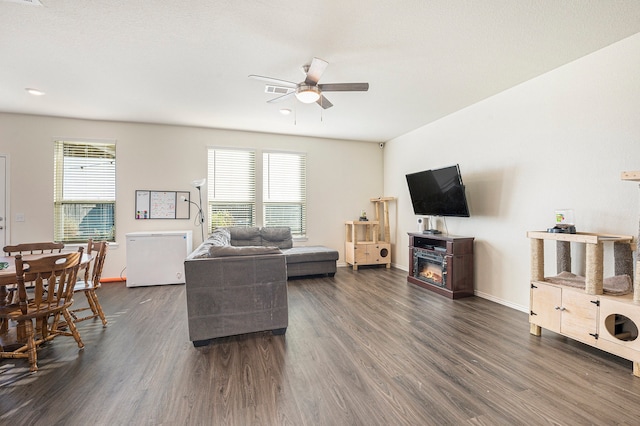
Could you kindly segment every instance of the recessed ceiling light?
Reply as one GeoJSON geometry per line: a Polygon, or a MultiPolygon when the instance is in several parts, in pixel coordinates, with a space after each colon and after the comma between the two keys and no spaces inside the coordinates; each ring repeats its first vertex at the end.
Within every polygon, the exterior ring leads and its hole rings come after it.
{"type": "Polygon", "coordinates": [[[25,90],[30,94],[36,96],[41,96],[45,94],[46,93],[38,89],[32,88],[26,88],[25,90]]]}
{"type": "Polygon", "coordinates": [[[292,111],[292,110],[287,108],[283,108],[279,110],[281,114],[285,115],[289,115],[292,111]]]}

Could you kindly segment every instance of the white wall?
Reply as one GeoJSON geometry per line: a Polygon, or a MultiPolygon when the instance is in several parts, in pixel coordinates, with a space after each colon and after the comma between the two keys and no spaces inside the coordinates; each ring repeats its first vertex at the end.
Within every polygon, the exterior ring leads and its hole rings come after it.
{"type": "MultiPolygon", "coordinates": [[[[189,185],[193,180],[207,176],[207,147],[214,146],[272,149],[307,153],[308,239],[303,245],[324,245],[340,250],[340,263],[344,263],[344,221],[356,219],[362,209],[371,210],[369,198],[381,195],[383,184],[382,170],[383,152],[376,143],[368,143],[186,127],[83,120],[0,113],[0,153],[9,154],[11,163],[10,212],[9,230],[11,243],[51,240],[53,236],[53,141],[58,138],[93,139],[116,140],[117,171],[116,239],[120,246],[111,248],[105,267],[104,277],[119,277],[126,265],[125,233],[137,231],[193,229],[194,246],[201,241],[199,229],[192,220],[134,220],[135,190],[191,190],[191,200],[197,200],[197,190],[189,185]],[[17,213],[25,214],[25,222],[15,222],[17,213]]],[[[206,203],[206,191],[203,191],[203,203],[206,203]]]]}
{"type": "MultiPolygon", "coordinates": [[[[392,220],[397,227],[397,250],[393,250],[393,262],[401,268],[408,269],[408,257],[404,248],[409,244],[406,232],[415,232],[417,228],[405,180],[407,173],[459,163],[469,199],[471,218],[447,218],[449,233],[475,237],[476,293],[482,296],[526,311],[529,301],[529,241],[525,235],[527,230],[544,230],[554,224],[554,209],[574,208],[578,231],[637,235],[640,200],[638,184],[620,180],[621,171],[640,170],[640,33],[613,45],[388,142],[384,150],[385,194],[398,196],[397,217],[392,220]]],[[[546,274],[555,274],[555,261],[547,262],[546,274]]],[[[553,244],[546,252],[554,253],[553,244]]]]}

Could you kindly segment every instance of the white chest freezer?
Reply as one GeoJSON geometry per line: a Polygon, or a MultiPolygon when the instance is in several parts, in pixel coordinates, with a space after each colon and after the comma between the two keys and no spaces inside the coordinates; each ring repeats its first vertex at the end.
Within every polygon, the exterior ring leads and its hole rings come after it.
{"type": "Polygon", "coordinates": [[[126,286],[131,287],[185,283],[184,270],[184,260],[192,252],[192,231],[183,231],[141,232],[126,233],[126,286]]]}

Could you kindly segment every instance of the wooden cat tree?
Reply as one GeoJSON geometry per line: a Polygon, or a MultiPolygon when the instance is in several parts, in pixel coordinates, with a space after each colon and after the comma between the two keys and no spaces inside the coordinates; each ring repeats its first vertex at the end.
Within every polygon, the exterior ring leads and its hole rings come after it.
{"type": "Polygon", "coordinates": [[[345,255],[347,264],[352,265],[353,270],[357,270],[359,265],[375,265],[384,264],[387,268],[391,268],[391,239],[390,234],[389,211],[388,203],[395,200],[395,197],[378,197],[369,199],[374,204],[375,216],[375,220],[351,221],[345,222],[345,255]]]}
{"type": "MultiPolygon", "coordinates": [[[[527,233],[531,243],[530,334],[540,336],[542,328],[547,329],[632,361],[634,375],[640,377],[640,260],[636,259],[635,275],[633,269],[633,252],[636,248],[636,242],[633,236],[588,233],[564,234],[549,233],[542,231],[532,231],[527,233]],[[580,243],[586,245],[586,275],[583,289],[554,280],[560,276],[548,278],[544,276],[544,240],[556,240],[556,250],[558,273],[565,271],[570,272],[571,265],[570,244],[580,243]],[[633,278],[633,294],[617,295],[605,294],[603,287],[603,247],[604,243],[614,243],[615,277],[633,278]]],[[[640,182],[640,172],[622,172],[622,180],[640,182]]]]}

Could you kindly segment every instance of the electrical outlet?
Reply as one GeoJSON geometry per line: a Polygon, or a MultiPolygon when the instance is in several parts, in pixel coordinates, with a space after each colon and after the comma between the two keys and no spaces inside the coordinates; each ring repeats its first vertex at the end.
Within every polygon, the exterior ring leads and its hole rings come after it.
{"type": "Polygon", "coordinates": [[[22,213],[17,213],[15,218],[16,222],[24,222],[25,220],[25,215],[22,213]]]}

